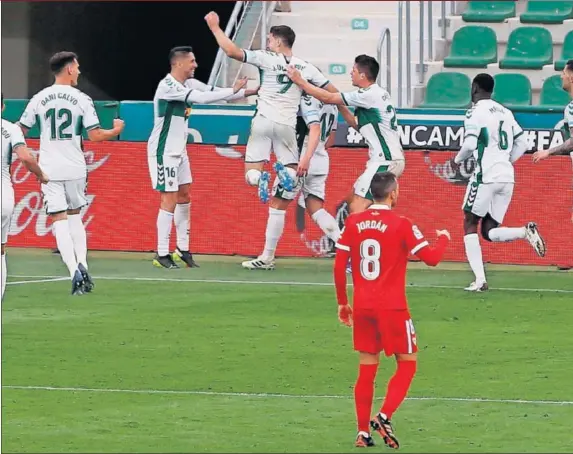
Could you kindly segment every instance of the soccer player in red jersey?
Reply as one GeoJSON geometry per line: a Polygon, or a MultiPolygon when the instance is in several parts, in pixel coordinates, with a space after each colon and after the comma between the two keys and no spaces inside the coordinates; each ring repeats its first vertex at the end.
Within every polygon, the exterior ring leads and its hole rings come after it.
{"type": "Polygon", "coordinates": [[[354,391],[358,430],[355,446],[360,447],[375,446],[370,433],[370,428],[378,432],[388,447],[397,449],[399,444],[392,427],[391,418],[406,396],[416,371],[417,349],[415,332],[409,311],[405,291],[406,272],[409,253],[415,255],[428,265],[436,266],[442,258],[450,237],[446,230],[437,231],[438,238],[435,248],[431,247],[418,228],[408,219],[396,214],[391,210],[396,204],[399,192],[397,177],[388,171],[373,176],[370,189],[375,203],[365,211],[351,214],[347,219],[341,236],[336,245],[337,251],[335,260],[334,273],[339,319],[343,324],[353,327],[354,349],[359,352],[359,372],[354,391]],[[395,355],[397,363],[396,372],[389,382],[385,399],[379,412],[371,419],[374,385],[381,351],[387,356],[395,355]],[[346,263],[351,259],[354,290],[353,307],[348,304],[346,289],[346,263]]]}

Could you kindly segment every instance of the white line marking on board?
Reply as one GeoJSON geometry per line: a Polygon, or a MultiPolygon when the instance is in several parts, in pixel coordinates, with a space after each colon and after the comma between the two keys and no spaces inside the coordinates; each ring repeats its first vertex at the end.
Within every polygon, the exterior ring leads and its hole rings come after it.
{"type": "MultiPolygon", "coordinates": [[[[149,277],[124,277],[102,276],[93,276],[94,279],[105,280],[130,281],[170,282],[208,283],[225,284],[241,284],[264,285],[281,285],[304,286],[333,286],[333,283],[319,282],[272,281],[229,280],[209,279],[189,279],[171,278],[149,277]]],[[[573,290],[545,288],[547,289],[525,288],[506,288],[502,287],[498,288],[493,287],[490,291],[531,292],[535,293],[540,292],[557,293],[572,294],[573,290]]],[[[435,285],[419,284],[407,284],[408,288],[459,289],[464,288],[461,286],[435,285]]],[[[57,276],[43,276],[11,275],[8,277],[23,278],[50,278],[54,280],[65,280],[70,278],[57,276]]],[[[26,281],[21,282],[26,284],[26,281]]],[[[352,284],[347,285],[352,286],[352,284]]]]}
{"type": "Polygon", "coordinates": [[[6,283],[6,285],[18,285],[34,283],[53,282],[65,280],[70,280],[70,278],[68,277],[52,277],[48,278],[42,279],[37,279],[18,281],[11,281],[6,283]]]}
{"type": "MultiPolygon", "coordinates": [[[[238,397],[273,398],[308,399],[351,399],[352,395],[305,395],[274,393],[223,392],[209,391],[175,390],[135,389],[92,388],[72,387],[35,386],[2,385],[2,389],[46,391],[80,392],[103,393],[148,394],[153,395],[196,395],[215,396],[238,397]]],[[[482,403],[536,404],[545,405],[573,405],[573,401],[526,400],[522,399],[500,399],[476,398],[435,397],[408,397],[407,400],[414,401],[440,401],[459,402],[482,403]]]]}

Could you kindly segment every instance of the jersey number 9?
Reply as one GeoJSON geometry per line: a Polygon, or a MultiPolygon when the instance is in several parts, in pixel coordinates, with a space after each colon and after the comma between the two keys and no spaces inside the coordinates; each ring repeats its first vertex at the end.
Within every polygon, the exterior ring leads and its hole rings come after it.
{"type": "Polygon", "coordinates": [[[287,74],[281,74],[277,75],[277,83],[283,86],[279,92],[279,94],[283,94],[287,92],[293,84],[292,79],[291,81],[287,74]]]}

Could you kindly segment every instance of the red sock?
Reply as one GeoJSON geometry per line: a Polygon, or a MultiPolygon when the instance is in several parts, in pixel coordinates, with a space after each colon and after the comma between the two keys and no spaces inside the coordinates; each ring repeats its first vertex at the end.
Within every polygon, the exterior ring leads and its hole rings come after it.
{"type": "Polygon", "coordinates": [[[371,418],[372,407],[374,392],[374,382],[377,372],[378,364],[359,364],[359,374],[354,391],[356,414],[358,426],[358,431],[369,432],[369,422],[371,418]]]}
{"type": "Polygon", "coordinates": [[[389,381],[386,395],[384,402],[380,411],[390,420],[394,413],[405,399],[415,374],[417,365],[416,361],[397,361],[397,369],[394,375],[389,381]]]}

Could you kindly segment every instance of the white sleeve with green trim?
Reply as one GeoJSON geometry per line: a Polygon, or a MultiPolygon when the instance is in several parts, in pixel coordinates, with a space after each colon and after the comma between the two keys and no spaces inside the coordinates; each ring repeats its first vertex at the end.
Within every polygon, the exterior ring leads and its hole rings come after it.
{"type": "Polygon", "coordinates": [[[37,110],[37,99],[35,95],[28,103],[25,109],[20,118],[19,123],[26,128],[30,129],[34,126],[36,122],[37,110]]]}
{"type": "Polygon", "coordinates": [[[276,54],[268,51],[262,50],[251,50],[243,49],[244,56],[243,57],[243,61],[245,62],[261,68],[272,67],[276,59],[276,54]]]}
{"type": "Polygon", "coordinates": [[[83,126],[87,131],[95,129],[100,128],[100,122],[93,101],[90,97],[86,95],[82,100],[83,120],[83,126]]]}
{"type": "Polygon", "coordinates": [[[322,88],[326,87],[330,82],[322,73],[320,70],[313,65],[307,62],[307,64],[300,74],[311,83],[316,86],[322,88]]]}
{"type": "Polygon", "coordinates": [[[312,97],[306,94],[301,97],[300,109],[302,118],[308,126],[313,123],[320,123],[320,110],[321,106],[319,101],[312,97]]]}
{"type": "Polygon", "coordinates": [[[347,106],[359,107],[368,109],[374,107],[375,105],[372,98],[370,90],[359,89],[351,92],[341,93],[342,98],[344,102],[347,106]]]}

